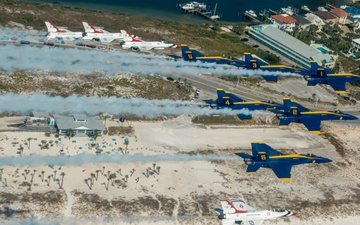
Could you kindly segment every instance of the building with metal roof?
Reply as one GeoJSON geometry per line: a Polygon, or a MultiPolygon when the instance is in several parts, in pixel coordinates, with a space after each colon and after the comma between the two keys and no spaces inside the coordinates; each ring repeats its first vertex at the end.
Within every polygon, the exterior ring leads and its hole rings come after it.
{"type": "Polygon", "coordinates": [[[275,24],[266,24],[262,25],[256,25],[250,27],[249,34],[255,39],[274,50],[295,62],[305,67],[306,68],[310,68],[310,60],[316,60],[320,64],[331,68],[334,66],[334,62],[331,56],[328,54],[310,46],[309,45],[278,29],[275,24]]]}
{"type": "Polygon", "coordinates": [[[352,42],[353,49],[358,52],[359,50],[360,52],[360,38],[356,39],[353,39],[352,42]]]}
{"type": "Polygon", "coordinates": [[[57,115],[54,115],[55,121],[55,126],[58,130],[59,135],[60,134],[64,134],[66,135],[71,130],[75,136],[89,136],[94,135],[95,131],[97,132],[97,135],[101,135],[105,132],[105,128],[101,119],[99,116],[91,116],[89,117],[85,114],[74,114],[70,116],[59,115],[55,114],[57,115]]]}

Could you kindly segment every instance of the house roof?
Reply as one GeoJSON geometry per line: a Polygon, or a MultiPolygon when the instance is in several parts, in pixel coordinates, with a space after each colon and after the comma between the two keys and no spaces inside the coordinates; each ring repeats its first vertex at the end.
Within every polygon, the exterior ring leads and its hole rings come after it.
{"type": "Polygon", "coordinates": [[[315,14],[319,17],[324,20],[331,20],[336,18],[336,16],[331,13],[327,11],[315,11],[314,14],[315,14]]]}
{"type": "Polygon", "coordinates": [[[338,17],[346,17],[348,13],[344,10],[340,8],[334,8],[330,10],[330,12],[338,17]]]}
{"type": "MultiPolygon", "coordinates": [[[[74,130],[78,129],[85,130],[89,129],[90,130],[105,130],[105,128],[99,116],[95,116],[87,117],[86,116],[85,121],[75,121],[75,119],[74,115],[71,116],[55,115],[54,116],[57,128],[60,129],[65,130],[70,129],[74,130]]],[[[84,114],[83,114],[83,115],[87,116],[84,114]]]]}
{"type": "Polygon", "coordinates": [[[307,58],[316,60],[317,62],[321,62],[324,60],[329,61],[332,59],[331,58],[328,54],[324,54],[305,43],[288,34],[287,33],[280,30],[272,25],[255,25],[257,26],[252,26],[253,29],[259,30],[265,35],[273,40],[276,40],[277,43],[281,43],[281,45],[286,46],[286,48],[290,49],[307,58]]]}
{"type": "Polygon", "coordinates": [[[303,17],[297,14],[296,14],[292,16],[297,22],[295,23],[305,25],[307,24],[310,24],[311,22],[303,17]]]}
{"type": "Polygon", "coordinates": [[[273,15],[272,18],[282,23],[289,24],[295,23],[296,21],[295,19],[290,16],[286,14],[276,14],[278,15],[273,15]]]}

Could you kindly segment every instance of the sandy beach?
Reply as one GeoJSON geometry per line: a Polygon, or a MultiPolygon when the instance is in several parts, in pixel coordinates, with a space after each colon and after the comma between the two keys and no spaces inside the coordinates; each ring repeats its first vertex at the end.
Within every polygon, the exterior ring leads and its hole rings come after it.
{"type": "MultiPolygon", "coordinates": [[[[282,129],[272,126],[207,126],[192,124],[190,116],[183,115],[174,119],[161,122],[131,122],[136,134],[129,136],[129,146],[124,145],[124,136],[109,136],[105,135],[94,140],[83,137],[69,139],[62,136],[55,138],[53,134],[47,138],[44,133],[28,132],[0,132],[0,148],[2,175],[0,198],[3,202],[1,206],[10,208],[16,212],[9,218],[2,216],[2,224],[16,224],[22,218],[34,217],[39,224],[44,224],[49,218],[58,224],[102,224],[220,224],[214,209],[220,207],[219,200],[235,197],[242,199],[250,205],[258,209],[281,208],[297,212],[299,216],[265,222],[265,224],[357,224],[359,217],[359,171],[357,139],[360,128],[328,123],[324,124],[323,129],[337,138],[346,151],[344,156],[340,155],[337,150],[324,136],[311,134],[301,125],[295,124],[286,129],[282,129]],[[292,178],[296,181],[288,183],[279,181],[270,169],[261,169],[254,175],[245,174],[246,166],[241,159],[233,154],[241,151],[250,153],[250,141],[262,141],[281,151],[288,152],[311,153],[331,158],[333,163],[294,166],[292,170],[292,178]],[[51,143],[48,149],[40,149],[44,142],[51,143]],[[103,151],[97,154],[94,146],[98,144],[103,151]],[[21,145],[23,149],[21,156],[17,153],[21,145]]],[[[107,121],[106,126],[120,126],[116,121],[107,121]]],[[[0,124],[15,120],[17,118],[2,118],[0,124]]]]}

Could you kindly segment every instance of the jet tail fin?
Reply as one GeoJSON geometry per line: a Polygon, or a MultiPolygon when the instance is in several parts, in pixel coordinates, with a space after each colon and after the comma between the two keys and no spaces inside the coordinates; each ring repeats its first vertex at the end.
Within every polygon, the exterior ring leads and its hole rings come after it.
{"type": "Polygon", "coordinates": [[[306,112],[310,111],[310,110],[297,103],[289,98],[285,98],[283,99],[284,107],[284,112],[287,113],[292,116],[295,115],[300,115],[300,112],[306,112]]]}
{"type": "Polygon", "coordinates": [[[183,59],[187,61],[196,61],[197,56],[198,57],[202,57],[205,55],[200,52],[194,49],[190,49],[186,44],[181,44],[180,47],[181,45],[182,55],[183,59]]]}
{"type": "Polygon", "coordinates": [[[279,155],[283,153],[281,153],[271,147],[263,142],[255,142],[251,143],[252,147],[252,151],[253,157],[258,157],[262,160],[266,160],[268,156],[270,156],[279,155]]]}
{"type": "Polygon", "coordinates": [[[65,32],[65,30],[62,30],[60,29],[56,26],[50,22],[49,21],[45,21],[45,22],[48,32],[65,32]]]}
{"type": "Polygon", "coordinates": [[[247,212],[245,211],[247,210],[242,210],[242,208],[240,209],[234,206],[233,202],[228,200],[222,200],[220,201],[223,211],[224,214],[243,213],[247,212]]]}
{"type": "Polygon", "coordinates": [[[269,65],[270,64],[256,56],[254,57],[250,52],[246,52],[244,53],[245,59],[245,64],[249,67],[253,69],[256,69],[260,67],[261,66],[269,65]]]}

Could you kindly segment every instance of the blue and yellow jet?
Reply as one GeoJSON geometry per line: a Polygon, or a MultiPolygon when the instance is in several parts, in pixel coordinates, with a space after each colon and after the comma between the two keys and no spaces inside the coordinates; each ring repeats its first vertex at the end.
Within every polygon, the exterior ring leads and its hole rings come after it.
{"type": "Polygon", "coordinates": [[[276,111],[277,117],[280,121],[279,126],[288,126],[291,122],[302,123],[311,133],[320,134],[324,134],[320,130],[321,120],[354,120],[359,119],[352,115],[344,113],[338,110],[334,111],[330,111],[322,110],[312,111],[306,108],[299,104],[295,101],[288,98],[283,98],[283,104],[284,108],[283,111],[276,111]]]}
{"type": "Polygon", "coordinates": [[[186,44],[181,44],[182,58],[186,61],[195,61],[200,60],[198,61],[213,63],[220,64],[233,65],[239,67],[245,66],[245,62],[239,59],[233,57],[229,57],[212,55],[205,55],[202,53],[193,48],[189,48],[186,44]]]}
{"type": "MultiPolygon", "coordinates": [[[[245,61],[232,57],[231,58],[222,56],[215,56],[205,55],[193,48],[189,48],[186,44],[181,44],[182,58],[186,61],[195,61],[200,60],[198,61],[220,64],[232,65],[237,67],[241,67],[246,69],[259,70],[259,74],[258,75],[263,77],[267,82],[272,83],[277,83],[278,79],[278,75],[275,74],[269,75],[264,74],[264,71],[276,73],[280,75],[288,73],[297,73],[299,70],[293,67],[284,65],[271,65],[265,61],[254,55],[246,51],[244,54],[245,61]]],[[[247,77],[249,76],[243,75],[241,77],[247,77]]]]}
{"type": "Polygon", "coordinates": [[[246,165],[248,165],[246,172],[249,174],[254,174],[260,167],[267,168],[271,168],[279,179],[283,181],[291,181],[291,170],[292,166],[297,165],[308,163],[327,163],[333,160],[311,154],[284,154],[274,149],[268,145],[262,142],[251,142],[252,150],[252,156],[245,153],[234,153],[243,158],[246,165]]]}
{"type": "MultiPolygon", "coordinates": [[[[251,111],[260,110],[265,110],[270,111],[275,110],[276,112],[279,110],[283,109],[283,105],[275,102],[269,101],[261,101],[257,100],[251,101],[246,101],[243,99],[235,95],[231,92],[224,91],[224,89],[222,88],[217,88],[217,98],[214,102],[214,100],[203,100],[207,103],[217,108],[218,109],[227,108],[231,108],[232,110],[236,110],[247,109],[251,111]]],[[[251,120],[252,119],[252,115],[238,114],[237,117],[243,121],[251,120]]]]}
{"type": "Polygon", "coordinates": [[[337,93],[342,94],[348,94],[350,93],[346,91],[346,82],[353,82],[360,81],[360,75],[358,75],[350,73],[336,74],[332,71],[331,70],[318,65],[319,64],[315,61],[311,61],[310,63],[311,67],[310,70],[308,70],[304,69],[300,71],[300,74],[304,76],[304,78],[308,81],[307,86],[312,87],[316,86],[318,84],[327,84],[331,86],[337,93]]]}
{"type": "MultiPolygon", "coordinates": [[[[288,73],[298,73],[300,70],[297,68],[291,66],[287,66],[282,64],[275,65],[271,65],[257,56],[252,54],[249,52],[245,52],[244,55],[245,60],[245,64],[244,68],[249,69],[258,69],[259,71],[259,75],[265,71],[276,73],[280,75],[282,75],[288,73]]],[[[277,83],[278,81],[278,75],[271,75],[267,76],[265,77],[267,77],[266,81],[272,83],[277,83]]],[[[263,76],[265,80],[264,75],[260,75],[263,76]]]]}

